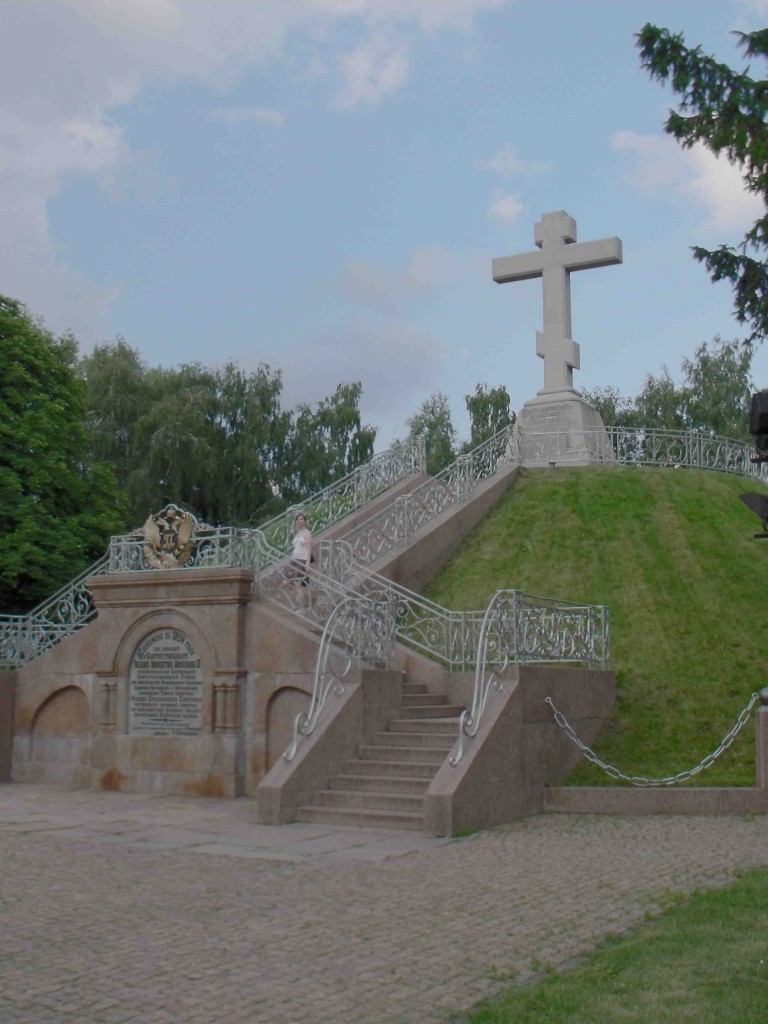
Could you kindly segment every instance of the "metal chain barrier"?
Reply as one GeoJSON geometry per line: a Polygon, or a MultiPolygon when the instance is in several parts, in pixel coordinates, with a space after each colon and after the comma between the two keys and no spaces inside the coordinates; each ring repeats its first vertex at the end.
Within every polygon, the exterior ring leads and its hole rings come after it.
{"type": "Polygon", "coordinates": [[[616,768],[602,761],[595,752],[581,741],[563,714],[557,710],[551,698],[547,697],[545,701],[551,707],[555,722],[579,749],[585,759],[604,771],[609,777],[624,781],[638,787],[657,787],[674,785],[688,780],[703,770],[711,766],[730,746],[748,720],[754,705],[759,701],[764,704],[768,703],[768,687],[759,693],[753,692],[747,705],[740,713],[734,725],[717,748],[703,758],[701,762],[693,768],[681,772],[675,775],[654,779],[637,776],[628,776],[616,768]]]}

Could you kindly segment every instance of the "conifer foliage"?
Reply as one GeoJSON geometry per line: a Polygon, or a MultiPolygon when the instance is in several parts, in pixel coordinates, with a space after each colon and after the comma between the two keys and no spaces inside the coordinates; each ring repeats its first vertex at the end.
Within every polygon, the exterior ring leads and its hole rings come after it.
{"type": "MultiPolygon", "coordinates": [[[[643,67],[657,80],[669,83],[679,99],[679,110],[670,112],[664,129],[686,149],[700,142],[717,156],[723,155],[740,167],[746,188],[768,204],[768,80],[751,77],[749,67],[739,72],[703,53],[700,47],[686,46],[683,36],[647,23],[638,35],[637,42],[643,67]]],[[[692,247],[694,258],[706,267],[713,281],[730,280],[734,291],[735,318],[748,329],[747,343],[762,342],[768,332],[768,269],[765,262],[768,249],[768,205],[765,214],[758,219],[737,245],[723,244],[713,251],[697,245],[692,247]]],[[[768,59],[768,28],[750,33],[738,33],[746,58],[768,59]]]]}

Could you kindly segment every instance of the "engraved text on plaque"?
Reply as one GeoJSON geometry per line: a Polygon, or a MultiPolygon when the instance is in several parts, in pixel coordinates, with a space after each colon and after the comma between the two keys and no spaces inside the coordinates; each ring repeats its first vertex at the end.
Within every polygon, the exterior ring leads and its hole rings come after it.
{"type": "Polygon", "coordinates": [[[132,734],[161,737],[193,737],[199,735],[202,725],[202,675],[200,661],[192,644],[182,632],[172,629],[163,629],[150,634],[135,650],[130,666],[129,685],[129,730],[132,734]]]}

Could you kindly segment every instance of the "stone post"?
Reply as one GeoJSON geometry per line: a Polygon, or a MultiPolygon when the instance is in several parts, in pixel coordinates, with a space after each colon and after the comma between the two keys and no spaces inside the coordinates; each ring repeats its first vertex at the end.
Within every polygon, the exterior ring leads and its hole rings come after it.
{"type": "Polygon", "coordinates": [[[763,789],[768,788],[768,707],[762,706],[757,711],[755,717],[756,776],[756,787],[763,789]]]}

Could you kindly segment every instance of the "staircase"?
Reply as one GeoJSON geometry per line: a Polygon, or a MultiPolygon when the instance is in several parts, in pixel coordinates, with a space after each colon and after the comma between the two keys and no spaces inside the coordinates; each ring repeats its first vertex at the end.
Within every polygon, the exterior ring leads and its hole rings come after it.
{"type": "Polygon", "coordinates": [[[315,792],[312,805],[298,808],[297,821],[317,823],[420,830],[424,828],[424,796],[429,785],[458,737],[458,719],[464,707],[448,703],[446,695],[430,693],[425,685],[403,682],[400,716],[389,721],[386,731],[374,734],[371,744],[359,747],[358,756],[345,764],[342,773],[331,777],[328,782],[329,788],[315,792]]]}

